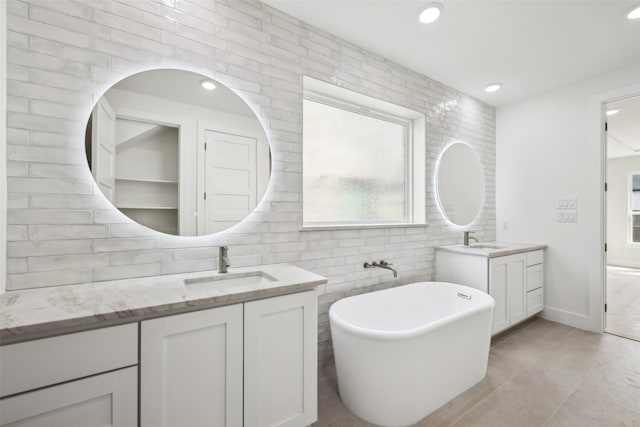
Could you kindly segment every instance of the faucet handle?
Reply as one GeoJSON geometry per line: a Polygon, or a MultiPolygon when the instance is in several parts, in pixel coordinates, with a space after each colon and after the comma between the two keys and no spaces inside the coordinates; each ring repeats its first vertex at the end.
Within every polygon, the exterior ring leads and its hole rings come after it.
{"type": "Polygon", "coordinates": [[[380,260],[380,265],[387,266],[389,265],[393,265],[393,263],[389,263],[384,260],[380,260]]]}

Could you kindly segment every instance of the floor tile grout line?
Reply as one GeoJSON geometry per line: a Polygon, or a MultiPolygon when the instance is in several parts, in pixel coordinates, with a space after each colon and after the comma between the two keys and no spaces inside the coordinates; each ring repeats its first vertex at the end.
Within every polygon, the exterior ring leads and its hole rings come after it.
{"type": "MultiPolygon", "coordinates": [[[[637,338],[631,337],[617,333],[611,332],[605,330],[604,334],[605,333],[614,336],[618,338],[626,339],[631,341],[640,342],[640,338],[637,338]]],[[[640,305],[639,303],[639,307],[640,309],[640,305]]]]}
{"type": "MultiPolygon", "coordinates": [[[[562,341],[577,328],[573,328],[564,335],[558,339],[558,341],[542,352],[538,357],[534,359],[529,363],[523,366],[518,372],[507,379],[494,390],[492,391],[482,399],[472,406],[466,411],[458,417],[453,420],[448,426],[453,426],[461,419],[472,410],[482,403],[486,401],[488,398],[496,393],[515,377],[527,369],[531,366],[537,361],[545,354],[557,345],[562,341]]],[[[531,325],[529,325],[521,329],[522,331],[530,327],[531,325]]],[[[538,323],[538,321],[531,323],[533,324],[538,323]]],[[[516,334],[521,331],[513,333],[516,334]]]]}
{"type": "MultiPolygon", "coordinates": [[[[561,403],[545,421],[541,426],[542,427],[548,424],[553,417],[566,403],[575,393],[580,387],[591,373],[595,370],[599,363],[597,360],[587,371],[569,394],[565,398],[561,403]]],[[[608,345],[604,351],[605,354],[609,352],[611,348],[620,337],[615,336],[616,338],[608,345]]],[[[608,335],[613,335],[612,333],[608,335]]],[[[597,358],[600,359],[600,356],[597,358]]]]}
{"type": "Polygon", "coordinates": [[[541,427],[544,427],[566,403],[575,393],[583,383],[586,379],[596,367],[597,363],[594,363],[594,365],[590,367],[580,379],[578,383],[574,386],[570,393],[569,393],[546,419],[542,424],[541,427]]]}

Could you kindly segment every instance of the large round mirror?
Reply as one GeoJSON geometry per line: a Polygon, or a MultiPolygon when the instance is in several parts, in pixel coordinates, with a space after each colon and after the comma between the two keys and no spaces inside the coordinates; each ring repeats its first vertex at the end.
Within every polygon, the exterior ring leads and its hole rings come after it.
{"type": "Polygon", "coordinates": [[[110,88],[97,102],[88,121],[86,135],[87,160],[96,183],[113,205],[132,220],[149,228],[168,234],[190,236],[210,234],[229,228],[245,218],[263,197],[269,181],[271,163],[269,146],[264,129],[251,109],[237,94],[217,81],[193,72],[173,69],[157,69],[138,73],[122,80],[110,88]]]}
{"type": "Polygon", "coordinates": [[[481,163],[474,150],[467,144],[457,141],[446,148],[439,159],[436,169],[436,189],[438,202],[443,215],[453,224],[459,226],[468,226],[475,220],[481,210],[484,194],[484,176],[481,163]]]}

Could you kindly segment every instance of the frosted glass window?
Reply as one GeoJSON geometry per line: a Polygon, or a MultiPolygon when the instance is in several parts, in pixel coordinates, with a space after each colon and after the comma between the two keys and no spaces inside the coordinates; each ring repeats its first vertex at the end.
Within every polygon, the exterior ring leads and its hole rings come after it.
{"type": "Polygon", "coordinates": [[[640,243],[640,173],[632,173],[631,178],[630,210],[630,238],[632,243],[640,243]]]}
{"type": "Polygon", "coordinates": [[[305,99],[303,119],[304,132],[303,165],[303,215],[305,224],[324,223],[357,223],[361,224],[409,222],[408,164],[408,135],[410,127],[407,123],[397,122],[369,112],[363,114],[340,107],[305,99]]]}

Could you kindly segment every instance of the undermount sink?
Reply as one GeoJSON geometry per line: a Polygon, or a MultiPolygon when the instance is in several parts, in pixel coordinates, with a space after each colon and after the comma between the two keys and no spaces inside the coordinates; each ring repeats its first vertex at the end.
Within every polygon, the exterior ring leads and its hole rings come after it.
{"type": "Polygon", "coordinates": [[[481,249],[504,249],[504,247],[503,246],[491,245],[479,244],[469,245],[470,248],[481,249]]]}
{"type": "Polygon", "coordinates": [[[214,289],[218,290],[233,287],[248,286],[265,285],[277,281],[277,279],[262,271],[249,271],[251,272],[231,273],[221,274],[213,276],[209,276],[187,279],[183,281],[188,290],[202,290],[206,288],[214,289]]]}

